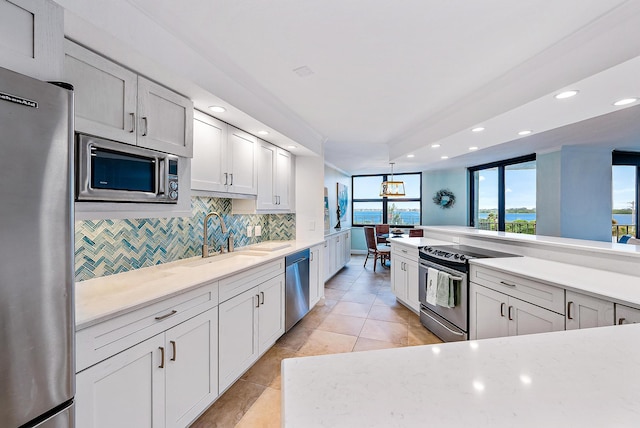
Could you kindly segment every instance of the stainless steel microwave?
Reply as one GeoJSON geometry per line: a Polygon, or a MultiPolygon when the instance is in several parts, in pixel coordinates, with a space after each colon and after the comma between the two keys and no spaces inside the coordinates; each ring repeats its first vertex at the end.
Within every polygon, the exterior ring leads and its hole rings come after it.
{"type": "Polygon", "coordinates": [[[168,154],[82,134],[78,134],[77,141],[77,201],[143,202],[150,203],[178,203],[178,157],[168,154]]]}

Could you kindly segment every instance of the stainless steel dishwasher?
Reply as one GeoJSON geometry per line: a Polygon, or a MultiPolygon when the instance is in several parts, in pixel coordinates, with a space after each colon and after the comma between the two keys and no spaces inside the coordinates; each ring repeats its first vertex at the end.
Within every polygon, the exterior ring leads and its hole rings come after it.
{"type": "Polygon", "coordinates": [[[290,329],[309,312],[309,265],[310,251],[307,249],[285,257],[285,332],[290,329]]]}

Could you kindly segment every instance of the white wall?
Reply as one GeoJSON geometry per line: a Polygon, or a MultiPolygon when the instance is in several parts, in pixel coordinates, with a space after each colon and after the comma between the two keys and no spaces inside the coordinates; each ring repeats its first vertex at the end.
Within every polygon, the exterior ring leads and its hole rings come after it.
{"type": "Polygon", "coordinates": [[[422,214],[421,225],[459,225],[466,226],[468,223],[469,199],[468,192],[468,178],[466,168],[460,168],[456,169],[439,171],[426,171],[422,173],[422,214]],[[437,191],[447,189],[454,193],[456,200],[455,204],[450,208],[444,209],[436,205],[432,199],[437,191]]]}
{"type": "Polygon", "coordinates": [[[561,153],[559,149],[555,152],[540,154],[536,154],[536,234],[550,236],[561,236],[561,153]]]}
{"type": "Polygon", "coordinates": [[[329,166],[325,165],[324,170],[324,187],[328,188],[329,202],[330,224],[330,229],[332,232],[337,223],[337,183],[339,182],[347,186],[348,190],[349,201],[346,215],[346,219],[341,222],[341,227],[350,227],[352,215],[351,212],[351,202],[353,195],[353,191],[351,183],[351,177],[329,166]]]}
{"type": "Polygon", "coordinates": [[[318,156],[299,156],[295,158],[295,182],[296,232],[296,239],[311,240],[322,240],[324,233],[324,208],[323,203],[324,187],[323,183],[324,169],[324,161],[322,157],[318,156]]]}

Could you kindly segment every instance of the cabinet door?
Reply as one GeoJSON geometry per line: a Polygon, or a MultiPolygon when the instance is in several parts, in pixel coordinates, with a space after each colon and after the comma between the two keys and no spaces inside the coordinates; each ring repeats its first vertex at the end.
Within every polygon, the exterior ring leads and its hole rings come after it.
{"type": "Polygon", "coordinates": [[[289,210],[291,207],[290,203],[292,176],[291,178],[292,155],[288,152],[278,148],[276,155],[276,188],[277,204],[276,208],[280,210],[289,210]]]}
{"type": "Polygon", "coordinates": [[[391,262],[392,278],[392,290],[395,296],[401,300],[406,301],[407,297],[407,274],[405,270],[405,266],[407,261],[404,257],[396,256],[394,255],[391,262]]]}
{"type": "Polygon", "coordinates": [[[567,306],[566,311],[566,329],[569,330],[614,325],[614,304],[611,302],[577,293],[567,290],[566,295],[567,306]]]}
{"type": "Polygon", "coordinates": [[[257,165],[258,173],[258,187],[256,209],[261,210],[270,210],[277,209],[276,182],[276,156],[277,148],[267,142],[261,141],[258,147],[257,165]]]}
{"type": "Polygon", "coordinates": [[[284,309],[285,295],[285,275],[282,274],[263,283],[259,287],[259,296],[260,300],[259,317],[259,353],[261,354],[271,347],[284,332],[285,313],[284,309]]]}
{"type": "Polygon", "coordinates": [[[471,282],[470,287],[469,305],[470,317],[469,316],[470,339],[480,339],[509,336],[508,303],[508,296],[503,294],[471,282]]]}
{"type": "Polygon", "coordinates": [[[193,104],[191,100],[161,86],[142,77],[138,77],[138,98],[137,109],[139,117],[138,124],[138,138],[136,143],[140,146],[189,158],[193,157],[193,104]]]}
{"type": "Polygon", "coordinates": [[[225,192],[227,188],[228,175],[227,172],[227,124],[212,117],[195,111],[193,130],[194,134],[193,139],[193,157],[191,165],[191,188],[195,190],[225,192]]]}
{"type": "Polygon", "coordinates": [[[351,259],[351,235],[350,231],[347,231],[345,235],[344,242],[344,259],[345,265],[349,263],[351,259]]]}
{"type": "Polygon", "coordinates": [[[62,60],[64,29],[64,9],[53,1],[37,0],[1,0],[0,5],[0,58],[2,58],[2,67],[43,81],[63,80],[63,67],[62,60]]]}
{"type": "Polygon", "coordinates": [[[164,368],[168,364],[163,333],[138,344],[79,373],[76,377],[76,426],[86,428],[111,428],[116,427],[161,428],[165,426],[165,374],[162,366],[161,349],[165,350],[164,368]]]}
{"type": "Polygon", "coordinates": [[[633,308],[618,304],[615,305],[616,315],[616,324],[620,325],[627,324],[636,323],[640,323],[640,309],[633,308]]]}
{"type": "Polygon", "coordinates": [[[228,191],[232,193],[247,194],[257,195],[257,138],[236,128],[229,126],[228,141],[229,182],[228,191]]]}
{"type": "Polygon", "coordinates": [[[508,318],[510,319],[509,328],[509,335],[511,336],[560,331],[565,330],[565,323],[564,316],[532,304],[513,298],[509,298],[508,318]]]}
{"type": "Polygon", "coordinates": [[[259,354],[258,343],[258,310],[259,302],[258,287],[254,287],[224,302],[219,305],[219,394],[225,391],[249,366],[255,362],[259,354]]]}
{"type": "Polygon", "coordinates": [[[345,234],[341,233],[335,237],[335,272],[339,271],[345,264],[345,259],[344,242],[345,234]]]}
{"type": "Polygon", "coordinates": [[[168,330],[165,335],[166,349],[166,427],[185,427],[213,402],[218,395],[218,308],[213,308],[168,330]]]}
{"type": "Polygon", "coordinates": [[[321,288],[321,283],[322,285],[320,265],[321,257],[321,246],[311,247],[310,253],[309,270],[309,307],[312,308],[319,301],[323,294],[323,290],[321,288]]]}
{"type": "Polygon", "coordinates": [[[323,272],[323,280],[326,281],[330,278],[332,274],[331,269],[331,261],[332,257],[330,243],[330,238],[326,238],[323,245],[323,268],[322,266],[323,272]]]}
{"type": "Polygon", "coordinates": [[[75,121],[75,130],[81,132],[135,145],[137,140],[136,100],[138,83],[136,74],[72,42],[65,40],[65,49],[64,70],[65,80],[74,85],[75,121]]]}
{"type": "Polygon", "coordinates": [[[418,263],[414,261],[407,259],[405,262],[406,286],[407,293],[406,298],[406,303],[409,304],[410,308],[417,312],[418,312],[420,308],[419,297],[419,270],[418,263]]]}

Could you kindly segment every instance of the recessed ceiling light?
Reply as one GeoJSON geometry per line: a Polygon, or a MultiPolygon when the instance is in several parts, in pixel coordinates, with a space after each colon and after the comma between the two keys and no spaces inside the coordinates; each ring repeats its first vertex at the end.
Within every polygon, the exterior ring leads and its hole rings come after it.
{"type": "Polygon", "coordinates": [[[473,132],[481,132],[485,130],[485,128],[483,127],[477,127],[470,130],[473,132]]]}
{"type": "Polygon", "coordinates": [[[468,148],[470,149],[468,150],[473,151],[478,150],[478,147],[477,146],[473,146],[468,148]]]}
{"type": "Polygon", "coordinates": [[[294,145],[293,145],[288,145],[287,148],[292,149],[294,149],[298,147],[294,145]]]}
{"type": "Polygon", "coordinates": [[[577,90],[568,90],[570,91],[566,91],[556,94],[555,97],[557,99],[563,99],[570,98],[578,94],[579,91],[577,90]]]}
{"type": "Polygon", "coordinates": [[[438,148],[442,145],[438,144],[433,144],[432,143],[431,148],[438,148]]]}
{"type": "Polygon", "coordinates": [[[214,112],[218,113],[222,113],[226,111],[226,108],[219,106],[210,106],[209,109],[214,112]]]}
{"type": "Polygon", "coordinates": [[[518,132],[518,136],[519,135],[523,136],[528,135],[532,133],[532,130],[525,130],[518,132]]]}
{"type": "Polygon", "coordinates": [[[615,106],[622,106],[634,103],[635,102],[639,99],[637,98],[626,98],[615,102],[615,103],[612,104],[615,106]]]}
{"type": "Polygon", "coordinates": [[[446,156],[441,156],[441,159],[448,159],[449,157],[445,155],[446,156]]]}
{"type": "Polygon", "coordinates": [[[262,130],[257,132],[259,133],[257,134],[262,135],[268,135],[269,133],[268,131],[262,130]]]}
{"type": "Polygon", "coordinates": [[[411,154],[407,155],[407,158],[413,158],[416,156],[414,154],[411,154]]]}

